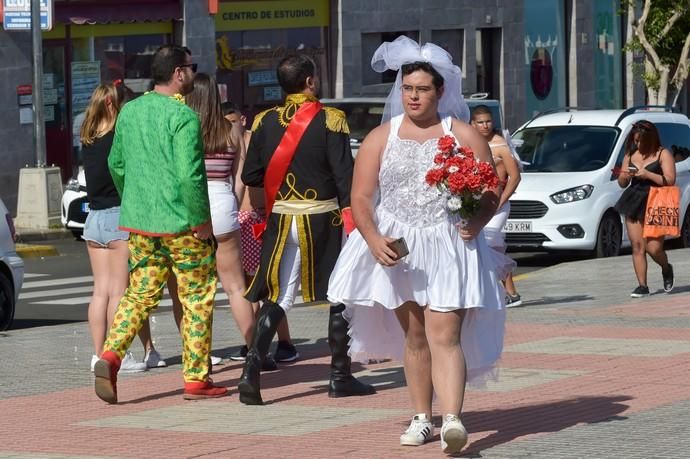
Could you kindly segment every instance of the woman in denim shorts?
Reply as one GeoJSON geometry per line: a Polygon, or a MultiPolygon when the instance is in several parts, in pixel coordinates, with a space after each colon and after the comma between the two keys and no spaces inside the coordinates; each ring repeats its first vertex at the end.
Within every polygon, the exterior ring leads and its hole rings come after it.
{"type": "MultiPolygon", "coordinates": [[[[94,279],[94,289],[88,312],[88,319],[94,347],[94,353],[91,363],[91,370],[101,354],[106,334],[112,322],[121,297],[128,285],[129,276],[128,265],[128,233],[118,229],[120,198],[110,175],[108,164],[108,156],[113,142],[115,121],[120,110],[132,92],[118,81],[110,84],[101,84],[93,92],[80,133],[81,137],[86,185],[90,211],[85,223],[83,238],[86,242],[94,279]]],[[[137,362],[129,352],[122,361],[121,372],[145,371],[148,367],[158,367],[166,365],[153,346],[148,320],[139,334],[146,351],[144,362],[137,362]]]]}

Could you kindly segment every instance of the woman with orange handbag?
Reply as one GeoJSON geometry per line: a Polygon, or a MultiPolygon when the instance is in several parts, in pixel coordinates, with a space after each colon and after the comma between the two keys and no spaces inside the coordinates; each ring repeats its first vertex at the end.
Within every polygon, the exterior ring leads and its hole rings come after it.
{"type": "Polygon", "coordinates": [[[674,282],[673,269],[664,250],[664,234],[645,237],[645,220],[651,187],[671,187],[675,184],[676,174],[674,158],[670,152],[661,146],[659,133],[655,125],[647,120],[641,120],[635,123],[626,141],[626,151],[618,178],[618,182],[621,187],[627,187],[615,205],[615,209],[626,218],[626,226],[632,249],[634,269],[639,285],[630,295],[634,298],[650,295],[647,283],[647,252],[662,269],[663,285],[664,291],[669,292],[673,289],[674,282]]]}

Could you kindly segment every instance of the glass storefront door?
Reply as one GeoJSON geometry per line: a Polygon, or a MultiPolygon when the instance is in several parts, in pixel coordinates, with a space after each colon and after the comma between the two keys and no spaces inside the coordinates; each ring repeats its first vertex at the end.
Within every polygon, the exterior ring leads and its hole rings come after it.
{"type": "Polygon", "coordinates": [[[77,163],[73,157],[71,119],[69,107],[70,96],[68,92],[70,88],[65,83],[68,77],[67,72],[67,47],[64,40],[43,40],[43,49],[44,75],[43,80],[45,120],[45,128],[47,155],[47,164],[60,167],[63,181],[67,181],[73,174],[73,166],[77,167],[77,163]]]}

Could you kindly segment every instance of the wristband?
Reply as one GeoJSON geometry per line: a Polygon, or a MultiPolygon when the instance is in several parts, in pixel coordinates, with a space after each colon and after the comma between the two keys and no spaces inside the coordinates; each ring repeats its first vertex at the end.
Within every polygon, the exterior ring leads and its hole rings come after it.
{"type": "Polygon", "coordinates": [[[347,207],[349,208],[342,209],[341,212],[343,223],[344,228],[346,235],[348,235],[357,228],[356,227],[352,214],[351,208],[347,207]]]}

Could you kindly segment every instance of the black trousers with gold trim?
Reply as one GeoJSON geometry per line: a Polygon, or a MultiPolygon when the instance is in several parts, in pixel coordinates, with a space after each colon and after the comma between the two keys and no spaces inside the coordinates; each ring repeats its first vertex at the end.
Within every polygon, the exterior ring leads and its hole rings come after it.
{"type": "Polygon", "coordinates": [[[268,220],[267,229],[263,237],[263,243],[259,267],[245,295],[248,300],[254,302],[266,300],[278,304],[287,311],[292,307],[300,284],[305,302],[326,301],[328,281],[341,249],[343,238],[342,221],[339,210],[321,214],[299,215],[271,214],[268,220]]]}

